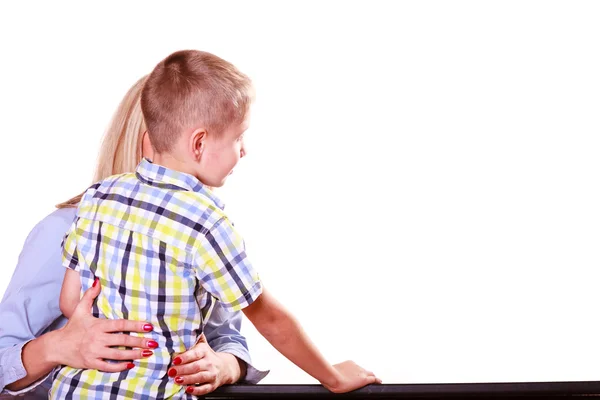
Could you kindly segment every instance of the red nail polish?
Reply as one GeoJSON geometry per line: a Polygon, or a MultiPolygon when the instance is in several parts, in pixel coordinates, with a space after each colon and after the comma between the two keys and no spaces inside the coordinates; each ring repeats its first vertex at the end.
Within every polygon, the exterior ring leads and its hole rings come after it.
{"type": "Polygon", "coordinates": [[[173,363],[175,365],[180,365],[182,363],[182,359],[178,356],[174,358],[173,363]]]}
{"type": "Polygon", "coordinates": [[[143,350],[142,353],[141,353],[143,357],[149,357],[153,355],[153,352],[150,350],[143,350]]]}
{"type": "Polygon", "coordinates": [[[153,325],[148,323],[143,325],[143,330],[147,332],[149,332],[153,330],[153,325]]]}
{"type": "Polygon", "coordinates": [[[156,348],[158,347],[158,343],[157,342],[153,340],[149,340],[148,343],[148,347],[151,348],[156,348]]]}
{"type": "Polygon", "coordinates": [[[126,367],[128,368],[126,369],[131,369],[135,367],[135,364],[134,364],[130,362],[128,362],[126,367]]]}
{"type": "Polygon", "coordinates": [[[191,394],[193,391],[194,390],[192,386],[188,386],[186,390],[186,393],[191,394]]]}
{"type": "Polygon", "coordinates": [[[172,369],[169,369],[168,374],[169,377],[173,377],[177,376],[177,372],[174,368],[170,368],[172,369]]]}
{"type": "Polygon", "coordinates": [[[94,287],[98,284],[99,278],[96,277],[92,286],[93,287],[94,287]]]}
{"type": "Polygon", "coordinates": [[[182,384],[184,380],[182,377],[179,376],[175,378],[175,382],[179,384],[182,384]]]}

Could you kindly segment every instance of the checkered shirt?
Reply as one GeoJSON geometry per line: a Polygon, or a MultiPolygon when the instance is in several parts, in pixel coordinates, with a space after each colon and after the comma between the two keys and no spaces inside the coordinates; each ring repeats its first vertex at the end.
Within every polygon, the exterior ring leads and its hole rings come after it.
{"type": "Polygon", "coordinates": [[[202,332],[203,321],[208,319],[215,301],[220,301],[225,308],[236,312],[253,302],[262,292],[261,283],[246,254],[243,240],[224,213],[222,202],[193,176],[157,165],[144,158],[133,173],[112,176],[87,189],[79,205],[76,218],[63,240],[63,265],[80,273],[83,294],[98,276],[102,291],[93,306],[93,314],[98,318],[150,321],[154,326],[154,331],[146,334],[130,333],[157,341],[159,345],[150,358],[135,361],[134,369],[118,373],[111,373],[62,367],[57,373],[50,393],[52,398],[122,399],[192,398],[167,375],[172,356],[192,347],[202,332]]]}

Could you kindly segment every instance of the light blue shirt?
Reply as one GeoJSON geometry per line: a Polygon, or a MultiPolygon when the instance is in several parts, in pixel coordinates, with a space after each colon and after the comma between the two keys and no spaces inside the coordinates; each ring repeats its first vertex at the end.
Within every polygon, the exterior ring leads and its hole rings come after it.
{"type": "MultiPolygon", "coordinates": [[[[76,209],[72,208],[57,209],[37,224],[27,237],[12,278],[0,304],[0,394],[19,394],[28,392],[27,398],[46,398],[51,382],[47,377],[16,393],[5,390],[6,386],[26,376],[26,371],[21,360],[21,349],[27,342],[47,332],[61,327],[67,322],[59,308],[59,297],[65,270],[62,265],[61,252],[61,242],[75,216],[76,209]]],[[[251,366],[251,360],[246,341],[240,332],[242,317],[240,311],[233,313],[224,310],[217,301],[211,317],[203,330],[213,351],[230,353],[247,363],[246,383],[258,383],[268,372],[260,371],[251,366]]]]}

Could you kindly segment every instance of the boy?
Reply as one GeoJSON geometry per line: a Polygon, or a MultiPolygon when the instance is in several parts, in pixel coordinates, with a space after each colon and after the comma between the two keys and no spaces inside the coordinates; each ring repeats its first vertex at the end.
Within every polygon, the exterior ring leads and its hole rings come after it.
{"type": "Polygon", "coordinates": [[[191,397],[188,390],[169,379],[168,372],[173,353],[183,352],[201,338],[203,323],[210,314],[214,300],[231,310],[242,310],[257,329],[275,348],[333,392],[346,392],[380,380],[350,361],[333,366],[329,365],[303,332],[296,320],[264,288],[246,255],[243,240],[224,213],[222,203],[207,187],[221,187],[245,152],[243,139],[253,95],[251,80],[229,63],[209,53],[197,51],[180,51],[172,54],[158,64],[148,78],[142,91],[141,104],[154,154],[153,161],[142,159],[135,173],[114,176],[95,184],[86,191],[78,207],[77,216],[63,243],[63,263],[67,268],[60,299],[61,310],[68,318],[79,300],[80,292],[100,280],[102,291],[94,307],[94,314],[111,319],[123,318],[150,321],[156,329],[146,335],[159,344],[152,355],[122,373],[108,373],[64,367],[58,372],[51,391],[51,398],[78,397],[97,398],[149,398],[191,397]]]}

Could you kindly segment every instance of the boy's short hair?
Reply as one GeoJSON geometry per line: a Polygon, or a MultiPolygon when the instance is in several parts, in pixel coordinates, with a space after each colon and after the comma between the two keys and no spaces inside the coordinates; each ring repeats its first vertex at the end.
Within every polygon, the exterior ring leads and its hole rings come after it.
{"type": "Polygon", "coordinates": [[[243,122],[254,96],[251,80],[230,63],[210,53],[196,50],[182,50],[169,55],[157,65],[146,80],[141,96],[141,106],[152,145],[158,153],[169,152],[183,130],[201,126],[210,131],[218,134],[234,124],[243,122]]]}

